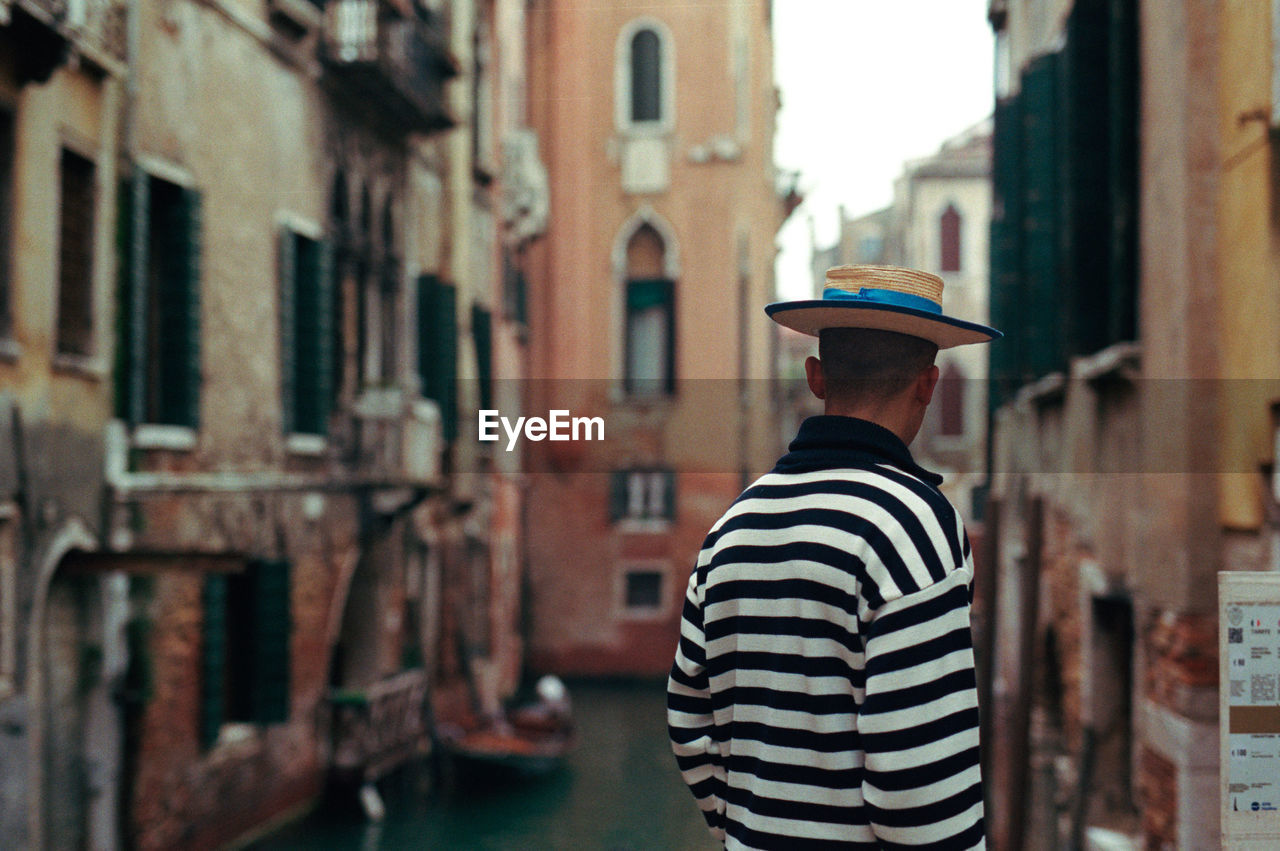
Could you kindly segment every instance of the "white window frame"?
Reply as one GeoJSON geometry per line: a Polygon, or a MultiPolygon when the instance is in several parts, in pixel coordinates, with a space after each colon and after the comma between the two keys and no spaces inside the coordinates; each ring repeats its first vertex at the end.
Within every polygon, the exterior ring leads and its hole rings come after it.
{"type": "Polygon", "coordinates": [[[655,136],[669,133],[674,129],[676,116],[675,87],[675,39],[669,27],[660,19],[650,16],[641,16],[630,21],[620,29],[615,49],[615,124],[619,133],[630,136],[655,136]],[[632,121],[631,116],[632,79],[631,74],[631,43],[636,34],[643,30],[651,30],[658,36],[660,50],[660,118],[655,121],[632,121]]]}

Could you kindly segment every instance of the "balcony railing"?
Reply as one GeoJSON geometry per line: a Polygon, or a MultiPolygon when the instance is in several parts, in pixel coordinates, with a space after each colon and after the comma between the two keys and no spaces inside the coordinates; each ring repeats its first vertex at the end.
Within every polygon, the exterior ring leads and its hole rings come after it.
{"type": "Polygon", "coordinates": [[[408,760],[430,752],[430,733],[427,674],[421,670],[409,670],[376,683],[364,690],[340,690],[331,694],[330,702],[333,712],[333,768],[342,776],[359,784],[373,780],[408,760]]]}
{"type": "Polygon", "coordinates": [[[1,21],[11,29],[13,39],[18,46],[18,76],[25,82],[44,82],[55,69],[66,62],[73,50],[99,68],[110,67],[112,63],[124,63],[126,56],[126,4],[120,0],[13,0],[9,3],[0,2],[1,21]]]}
{"type": "Polygon", "coordinates": [[[381,117],[404,125],[407,130],[426,132],[450,128],[455,124],[447,109],[444,84],[458,73],[448,49],[445,28],[437,15],[423,11],[407,16],[385,0],[330,0],[326,3],[322,57],[330,78],[348,91],[351,103],[375,110],[381,117]]]}

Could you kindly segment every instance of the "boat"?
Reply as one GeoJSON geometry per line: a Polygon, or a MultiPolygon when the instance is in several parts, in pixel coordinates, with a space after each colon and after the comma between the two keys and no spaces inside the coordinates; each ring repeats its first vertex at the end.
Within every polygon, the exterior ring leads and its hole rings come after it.
{"type": "Polygon", "coordinates": [[[441,751],[459,771],[473,776],[496,775],[535,777],[553,772],[563,764],[574,743],[573,727],[566,690],[557,678],[542,678],[537,687],[539,700],[535,703],[509,710],[497,719],[475,724],[441,723],[436,728],[437,743],[441,751]]]}

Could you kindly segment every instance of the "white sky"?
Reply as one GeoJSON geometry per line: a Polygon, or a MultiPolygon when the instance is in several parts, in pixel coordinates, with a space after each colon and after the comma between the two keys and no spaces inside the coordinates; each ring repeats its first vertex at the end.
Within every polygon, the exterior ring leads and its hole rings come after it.
{"type": "Polygon", "coordinates": [[[831,244],[836,236],[839,204],[853,217],[884,207],[892,200],[892,185],[906,161],[933,153],[942,142],[990,115],[993,104],[993,36],[986,18],[987,0],[774,0],[775,78],[781,90],[782,107],[778,115],[775,158],[779,168],[800,171],[805,200],[778,235],[782,252],[777,266],[779,294],[785,298],[805,297],[812,291],[809,276],[809,218],[813,216],[819,247],[831,244]]]}

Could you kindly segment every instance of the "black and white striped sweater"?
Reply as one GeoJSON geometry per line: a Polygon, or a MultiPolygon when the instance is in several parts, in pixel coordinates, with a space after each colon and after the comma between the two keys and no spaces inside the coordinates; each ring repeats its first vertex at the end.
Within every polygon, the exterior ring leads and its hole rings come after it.
{"type": "Polygon", "coordinates": [[[972,557],[961,519],[936,486],[942,479],[916,465],[901,440],[879,425],[843,416],[808,418],[778,466],[743,493],[709,532],[688,585],[680,640],[668,685],[668,727],[680,770],[714,834],[730,848],[886,848],[924,846],[951,849],[985,847],[977,705],[969,615],[972,557]]]}

